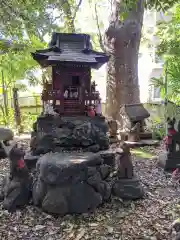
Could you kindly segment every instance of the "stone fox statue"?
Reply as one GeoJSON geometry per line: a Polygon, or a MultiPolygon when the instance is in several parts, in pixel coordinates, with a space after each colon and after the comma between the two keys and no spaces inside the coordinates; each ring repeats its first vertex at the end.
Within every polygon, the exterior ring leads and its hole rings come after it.
{"type": "Polygon", "coordinates": [[[20,148],[17,147],[17,144],[15,144],[8,153],[6,146],[3,146],[5,150],[7,153],[10,163],[10,174],[4,178],[4,180],[1,193],[1,200],[3,200],[3,207],[9,211],[9,212],[13,212],[17,209],[16,208],[24,205],[27,204],[30,197],[31,189],[31,178],[29,174],[28,169],[24,161],[24,151],[20,148]]]}
{"type": "Polygon", "coordinates": [[[130,148],[127,144],[123,142],[123,143],[120,144],[120,148],[124,151],[122,152],[117,152],[118,156],[117,162],[118,166],[118,177],[121,178],[126,178],[130,179],[133,178],[133,166],[131,157],[130,148]]]}
{"type": "Polygon", "coordinates": [[[24,158],[25,153],[22,149],[17,147],[17,143],[10,151],[9,153],[10,167],[10,177],[13,178],[17,177],[20,178],[27,178],[29,174],[28,169],[25,163],[24,158]]]}

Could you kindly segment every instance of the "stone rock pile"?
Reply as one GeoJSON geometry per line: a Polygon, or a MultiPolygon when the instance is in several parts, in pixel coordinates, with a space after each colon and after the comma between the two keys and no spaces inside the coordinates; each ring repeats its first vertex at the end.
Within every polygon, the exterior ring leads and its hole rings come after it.
{"type": "Polygon", "coordinates": [[[133,176],[131,179],[122,178],[118,178],[117,163],[116,153],[109,151],[103,151],[99,153],[92,153],[88,152],[84,153],[62,153],[48,153],[40,157],[39,158],[36,165],[36,170],[33,176],[33,185],[31,180],[31,176],[27,174],[22,177],[12,179],[4,178],[9,180],[4,182],[2,190],[3,196],[3,204],[4,208],[10,211],[15,211],[16,207],[23,206],[27,204],[30,200],[31,194],[33,204],[43,209],[43,211],[53,214],[57,214],[62,216],[66,214],[81,213],[92,211],[106,201],[110,199],[112,195],[125,199],[133,200],[143,197],[144,193],[139,180],[133,176]],[[15,185],[11,188],[12,183],[15,185]]]}
{"type": "MultiPolygon", "coordinates": [[[[33,127],[31,143],[31,153],[30,158],[26,158],[12,154],[12,160],[9,154],[10,166],[16,159],[17,165],[12,176],[7,176],[2,187],[3,207],[9,211],[15,211],[16,207],[23,206],[32,201],[33,204],[41,208],[46,212],[62,216],[66,214],[85,213],[93,210],[108,200],[114,195],[123,199],[133,200],[143,197],[144,192],[139,181],[133,174],[133,166],[131,158],[130,149],[126,144],[122,146],[119,153],[108,150],[109,146],[109,139],[107,135],[108,129],[108,125],[103,117],[94,117],[93,119],[86,117],[64,117],[48,115],[39,117],[33,127]],[[27,174],[20,174],[23,169],[27,174]],[[31,173],[33,177],[32,182],[31,173]]],[[[18,153],[18,148],[15,152],[18,153]]]]}
{"type": "Polygon", "coordinates": [[[107,153],[79,153],[70,155],[66,153],[48,153],[38,159],[37,166],[37,178],[33,187],[33,200],[34,204],[42,208],[46,212],[62,215],[77,213],[84,213],[93,210],[106,201],[109,200],[112,194],[123,199],[133,200],[141,198],[144,196],[144,192],[138,179],[133,177],[132,179],[119,179],[115,173],[116,161],[114,153],[107,153]]]}
{"type": "Polygon", "coordinates": [[[110,178],[110,174],[116,158],[111,158],[111,162],[104,158],[104,160],[100,154],[86,153],[71,155],[64,153],[48,153],[40,158],[37,163],[38,176],[33,187],[33,200],[34,204],[41,207],[45,211],[51,213],[63,215],[69,213],[84,213],[93,210],[110,198],[111,194],[112,183],[110,178]]]}
{"type": "MultiPolygon", "coordinates": [[[[0,141],[3,141],[6,146],[9,144],[9,141],[13,140],[14,136],[14,135],[13,131],[9,129],[4,127],[0,127],[0,141]]],[[[0,144],[0,159],[6,158],[7,157],[5,152],[2,146],[1,147],[1,142],[0,144]]]]}
{"type": "Polygon", "coordinates": [[[109,139],[107,135],[108,129],[108,123],[106,122],[104,117],[94,117],[93,119],[85,116],[79,117],[63,117],[57,116],[48,115],[44,116],[40,116],[37,120],[33,127],[31,142],[31,149],[33,155],[38,155],[47,153],[52,151],[55,152],[60,152],[64,149],[69,150],[78,149],[82,149],[83,151],[96,152],[110,148],[109,147],[109,139]]]}

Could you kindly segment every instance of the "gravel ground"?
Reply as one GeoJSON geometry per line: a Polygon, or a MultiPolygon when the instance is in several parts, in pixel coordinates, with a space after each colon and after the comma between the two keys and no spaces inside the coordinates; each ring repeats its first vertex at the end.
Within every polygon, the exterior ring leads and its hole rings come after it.
{"type": "MultiPolygon", "coordinates": [[[[11,215],[0,206],[0,240],[16,240],[20,239],[27,240],[56,240],[78,240],[82,239],[103,240],[121,240],[139,240],[161,240],[172,239],[170,227],[174,219],[177,219],[180,213],[180,203],[179,205],[180,188],[172,182],[170,178],[164,174],[163,169],[157,168],[156,159],[144,159],[135,156],[133,160],[135,168],[135,172],[140,178],[146,190],[146,194],[145,199],[132,202],[128,201],[124,202],[119,199],[115,198],[98,209],[94,213],[90,213],[76,216],[66,216],[62,218],[55,218],[42,212],[37,208],[30,206],[11,215]]],[[[3,176],[8,172],[8,160],[0,160],[0,182],[3,176]]],[[[148,148],[148,151],[158,154],[161,149],[148,148]]],[[[25,142],[25,147],[27,146],[28,140],[23,141],[21,138],[21,141],[25,142]]]]}

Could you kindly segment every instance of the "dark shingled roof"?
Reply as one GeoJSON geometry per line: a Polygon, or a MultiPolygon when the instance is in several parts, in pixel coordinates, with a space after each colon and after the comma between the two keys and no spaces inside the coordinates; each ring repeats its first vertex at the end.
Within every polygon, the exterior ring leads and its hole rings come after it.
{"type": "Polygon", "coordinates": [[[124,105],[124,108],[126,113],[131,121],[139,121],[144,119],[150,117],[150,115],[148,111],[144,108],[143,104],[128,104],[124,105]]]}
{"type": "Polygon", "coordinates": [[[93,50],[90,42],[90,36],[86,34],[77,34],[57,33],[53,33],[51,41],[48,49],[40,50],[38,50],[34,53],[32,53],[34,60],[38,61],[40,65],[45,66],[51,65],[53,64],[57,64],[58,62],[81,63],[87,64],[94,68],[98,68],[108,61],[110,59],[109,58],[105,53],[97,52],[93,50]]]}

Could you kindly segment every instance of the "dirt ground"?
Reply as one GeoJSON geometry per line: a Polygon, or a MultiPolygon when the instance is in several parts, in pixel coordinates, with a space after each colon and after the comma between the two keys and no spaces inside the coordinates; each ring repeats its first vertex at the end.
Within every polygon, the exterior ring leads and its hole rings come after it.
{"type": "MultiPolygon", "coordinates": [[[[134,168],[135,174],[138,175],[146,191],[145,199],[132,202],[121,200],[113,197],[112,200],[99,208],[94,213],[72,216],[66,216],[62,218],[55,218],[47,214],[43,213],[40,209],[30,206],[11,215],[0,206],[0,240],[41,240],[39,239],[48,240],[84,240],[82,239],[103,240],[167,240],[173,239],[170,229],[173,220],[177,219],[180,213],[180,202],[179,204],[180,188],[176,184],[172,183],[171,178],[161,169],[157,167],[157,160],[153,157],[159,155],[160,148],[155,149],[148,147],[132,150],[134,168]]],[[[9,165],[7,160],[0,160],[0,182],[5,174],[8,172],[9,165]]],[[[24,147],[27,148],[29,141],[22,138],[20,141],[24,143],[24,147]]]]}

